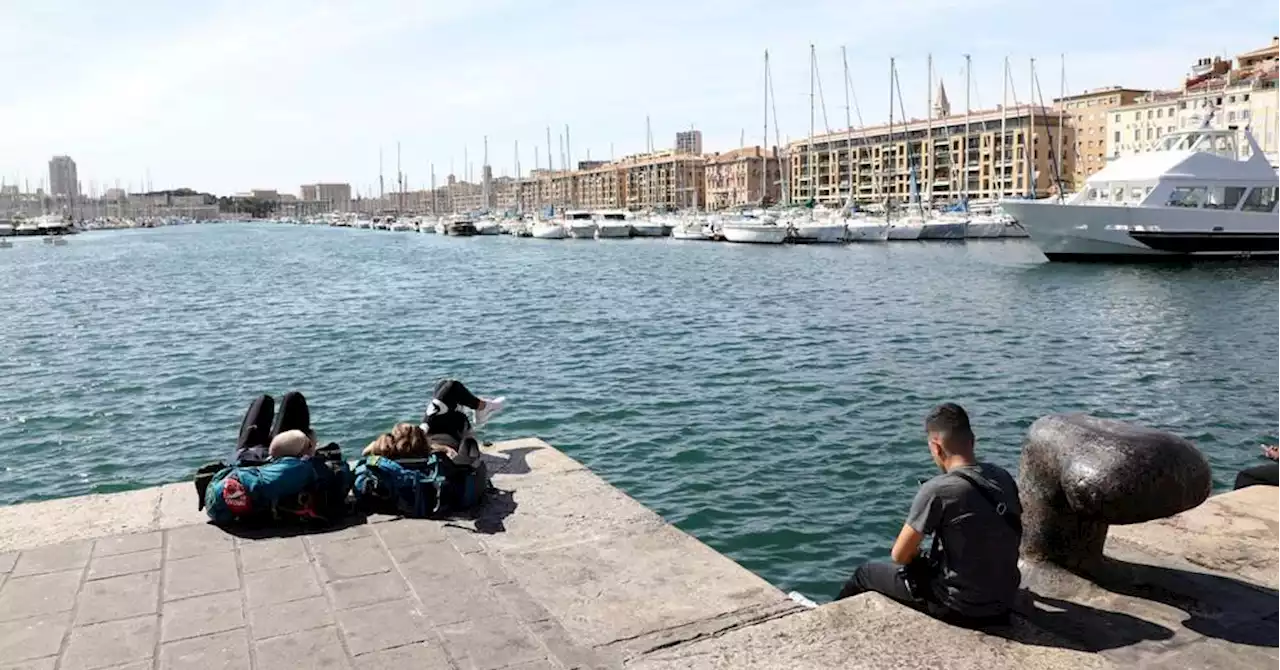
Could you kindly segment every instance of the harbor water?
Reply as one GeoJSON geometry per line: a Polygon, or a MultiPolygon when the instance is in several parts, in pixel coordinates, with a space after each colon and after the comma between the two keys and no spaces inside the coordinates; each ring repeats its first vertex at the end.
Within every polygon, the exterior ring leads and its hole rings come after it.
{"type": "Polygon", "coordinates": [[[1257,463],[1258,443],[1277,438],[1278,285],[1275,265],[1129,266],[1050,264],[1025,240],[827,246],[749,246],[668,240],[562,241],[498,237],[466,238],[317,227],[225,224],[85,233],[58,247],[24,239],[0,253],[0,504],[131,488],[186,479],[198,465],[229,454],[242,413],[255,393],[306,392],[321,441],[340,441],[349,457],[396,420],[418,420],[436,378],[458,376],[483,395],[507,395],[510,405],[483,433],[487,439],[542,436],[680,527],[783,588],[827,600],[858,561],[886,556],[920,478],[933,474],[923,434],[922,417],[935,402],[957,400],[972,412],[981,457],[1015,470],[1022,436],[1035,418],[1056,411],[1085,411],[1167,429],[1193,440],[1212,462],[1216,490],[1228,487],[1237,469],[1257,463]]]}

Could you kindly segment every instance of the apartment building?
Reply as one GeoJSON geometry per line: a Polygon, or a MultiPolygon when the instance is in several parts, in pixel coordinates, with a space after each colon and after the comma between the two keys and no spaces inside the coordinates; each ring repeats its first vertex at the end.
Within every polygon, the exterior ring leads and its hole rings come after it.
{"type": "Polygon", "coordinates": [[[716,210],[737,207],[768,205],[780,201],[781,181],[780,165],[777,150],[769,151],[759,146],[752,146],[706,156],[705,171],[705,209],[716,210]]]}
{"type": "Polygon", "coordinates": [[[625,207],[632,210],[677,210],[701,207],[706,202],[705,183],[705,172],[706,160],[703,156],[671,150],[656,152],[625,157],[613,165],[623,172],[625,207]]]}
{"type": "Polygon", "coordinates": [[[1150,91],[1115,86],[1101,89],[1089,90],[1079,94],[1056,99],[1055,104],[1068,116],[1068,120],[1074,129],[1074,143],[1073,170],[1063,176],[1069,190],[1078,190],[1088,177],[1104,167],[1108,156],[1108,116],[1111,110],[1121,106],[1132,104],[1150,91]]]}
{"type": "Polygon", "coordinates": [[[585,209],[616,209],[625,207],[626,180],[624,171],[611,164],[601,163],[591,168],[574,173],[576,197],[573,206],[585,209]]]}
{"type": "Polygon", "coordinates": [[[691,129],[687,131],[678,132],[676,136],[675,150],[679,153],[684,153],[698,155],[703,153],[702,133],[698,130],[691,129]]]}
{"type": "Polygon", "coordinates": [[[951,115],[944,102],[936,119],[914,119],[890,128],[887,124],[827,134],[791,143],[787,149],[788,182],[785,190],[791,203],[813,202],[830,206],[842,206],[848,201],[864,205],[886,201],[906,202],[911,195],[912,175],[922,201],[949,203],[963,198],[984,199],[1033,194],[1042,198],[1059,191],[1060,176],[1074,173],[1074,130],[1068,123],[1059,124],[1060,116],[1053,108],[1026,105],[974,111],[966,115],[951,115]],[[1056,159],[1058,145],[1063,147],[1061,164],[1056,159]]]}
{"type": "Polygon", "coordinates": [[[1280,45],[1274,37],[1270,45],[1236,56],[1234,68],[1226,61],[1216,58],[1199,59],[1179,90],[1149,92],[1132,103],[1108,111],[1107,156],[1114,158],[1151,150],[1168,133],[1205,126],[1217,129],[1249,128],[1264,153],[1275,164],[1280,153],[1280,131],[1277,127],[1277,115],[1280,111],[1280,91],[1277,87],[1277,68],[1280,45]]]}

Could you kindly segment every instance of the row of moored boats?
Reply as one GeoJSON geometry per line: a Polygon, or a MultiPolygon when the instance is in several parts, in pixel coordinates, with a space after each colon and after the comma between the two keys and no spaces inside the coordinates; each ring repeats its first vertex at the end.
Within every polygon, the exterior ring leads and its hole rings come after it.
{"type": "Polygon", "coordinates": [[[332,214],[304,219],[281,218],[279,222],[462,236],[503,234],[542,239],[601,239],[643,237],[669,237],[686,240],[710,240],[760,244],[874,242],[898,240],[958,240],[980,238],[1027,237],[1026,233],[1013,219],[996,208],[983,213],[958,212],[934,213],[921,210],[913,215],[889,217],[819,209],[751,210],[730,215],[709,213],[639,214],[618,210],[595,211],[569,210],[559,217],[427,216],[366,216],[332,214]]]}

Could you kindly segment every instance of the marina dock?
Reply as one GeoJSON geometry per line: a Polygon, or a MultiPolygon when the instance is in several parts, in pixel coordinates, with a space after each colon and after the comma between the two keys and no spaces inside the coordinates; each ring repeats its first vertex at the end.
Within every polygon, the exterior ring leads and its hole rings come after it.
{"type": "Polygon", "coordinates": [[[1274,487],[1258,487],[1221,495],[1174,518],[1112,529],[1106,553],[1145,571],[1150,586],[1118,594],[1070,577],[1028,594],[1011,626],[983,633],[954,628],[873,594],[808,609],[759,577],[679,530],[544,441],[529,439],[494,444],[487,453],[496,490],[475,518],[441,521],[373,517],[327,532],[238,536],[206,523],[190,482],[134,491],[0,507],[0,663],[13,668],[355,667],[476,668],[934,668],[1274,667],[1277,661],[1277,498],[1274,487]]]}

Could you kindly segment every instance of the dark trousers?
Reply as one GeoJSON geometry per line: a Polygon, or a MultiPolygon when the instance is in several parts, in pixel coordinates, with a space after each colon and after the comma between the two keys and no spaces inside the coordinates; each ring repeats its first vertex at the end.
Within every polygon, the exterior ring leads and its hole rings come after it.
{"type": "Polygon", "coordinates": [[[1250,486],[1261,485],[1276,486],[1280,485],[1280,463],[1270,462],[1241,470],[1237,475],[1234,486],[1236,490],[1250,486]]]}
{"type": "Polygon", "coordinates": [[[261,395],[253,400],[243,419],[232,461],[236,463],[255,462],[264,462],[268,460],[268,450],[271,440],[280,433],[295,429],[310,433],[309,409],[305,398],[301,392],[292,391],[285,394],[281,399],[280,411],[276,414],[274,399],[269,395],[261,395]]]}
{"type": "MultiPolygon", "coordinates": [[[[967,617],[937,602],[923,600],[913,597],[900,572],[900,566],[893,562],[866,562],[857,568],[838,594],[837,600],[869,592],[876,592],[947,623],[968,628],[977,628],[994,625],[1006,625],[1009,621],[1008,614],[989,617],[967,617]]],[[[927,590],[928,585],[921,585],[927,590]]]]}
{"type": "Polygon", "coordinates": [[[468,417],[459,408],[477,409],[481,400],[470,392],[461,381],[446,379],[436,385],[432,401],[424,414],[423,421],[427,427],[427,436],[455,447],[459,446],[471,426],[468,417]]]}

